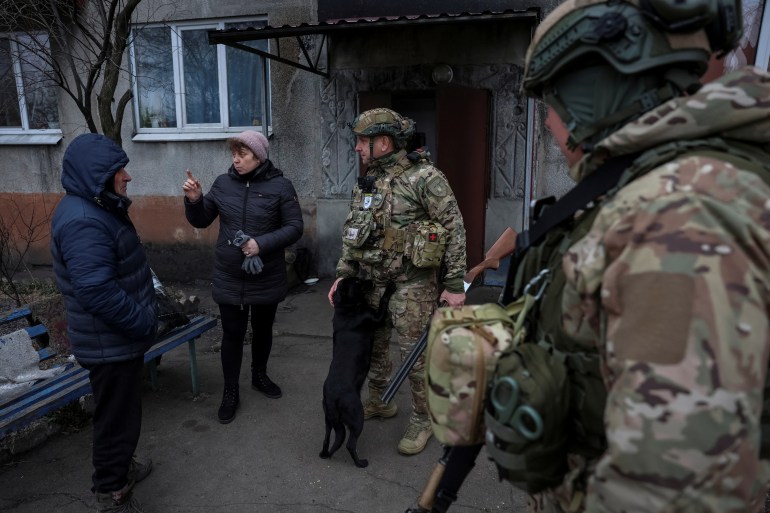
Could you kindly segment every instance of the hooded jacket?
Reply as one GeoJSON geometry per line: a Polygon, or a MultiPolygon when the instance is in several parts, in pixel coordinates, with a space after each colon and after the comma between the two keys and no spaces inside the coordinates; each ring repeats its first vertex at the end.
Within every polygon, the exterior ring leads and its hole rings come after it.
{"type": "Polygon", "coordinates": [[[63,294],[67,315],[69,340],[75,357],[83,364],[96,364],[141,358],[156,340],[157,318],[157,305],[151,273],[144,250],[136,231],[128,216],[129,199],[106,190],[105,186],[129,160],[122,148],[103,135],[90,133],[77,136],[68,147],[63,158],[62,185],[67,193],[58,204],[52,219],[51,249],[57,286],[63,294]]]}
{"type": "Polygon", "coordinates": [[[209,191],[199,201],[192,203],[185,198],[184,203],[187,220],[196,228],[206,228],[219,216],[219,232],[215,250],[212,297],[217,304],[243,305],[254,304],[275,304],[286,298],[288,287],[284,249],[301,238],[304,228],[301,210],[293,184],[268,159],[252,172],[241,175],[231,166],[227,173],[218,176],[209,191]],[[245,257],[239,247],[231,243],[238,229],[254,238],[259,246],[263,268],[261,273],[254,275],[240,269],[245,257]]]}

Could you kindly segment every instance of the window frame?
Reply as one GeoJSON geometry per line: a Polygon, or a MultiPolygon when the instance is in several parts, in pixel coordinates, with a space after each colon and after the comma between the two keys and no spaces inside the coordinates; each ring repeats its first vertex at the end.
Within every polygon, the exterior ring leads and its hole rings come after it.
{"type": "MultiPolygon", "coordinates": [[[[158,23],[133,24],[129,55],[131,71],[132,105],[132,114],[134,125],[133,141],[165,141],[218,140],[227,138],[248,128],[268,135],[272,133],[272,125],[268,124],[266,134],[264,125],[254,126],[229,126],[229,113],[226,45],[220,44],[215,45],[217,54],[217,77],[219,88],[220,123],[187,124],[185,103],[184,72],[182,37],[183,31],[196,30],[224,30],[228,24],[267,24],[267,16],[250,16],[245,17],[214,19],[206,19],[191,21],[173,21],[158,23]],[[134,42],[133,30],[137,29],[166,27],[170,28],[171,42],[172,69],[177,127],[167,127],[149,128],[141,127],[140,98],[137,76],[136,49],[134,42]]],[[[261,61],[263,78],[261,99],[262,119],[272,120],[271,104],[272,106],[270,67],[267,58],[254,54],[261,61]],[[265,112],[270,112],[266,117],[265,112]]]]}
{"type": "Polygon", "coordinates": [[[46,45],[50,46],[50,36],[44,32],[37,32],[32,34],[9,31],[10,32],[0,32],[0,39],[5,39],[9,42],[9,46],[18,104],[20,111],[21,127],[10,127],[0,126],[0,145],[56,145],[63,137],[61,126],[61,118],[59,110],[59,101],[60,97],[58,88],[54,83],[50,86],[56,88],[56,112],[59,124],[59,128],[30,128],[29,114],[27,110],[27,92],[25,91],[22,65],[17,38],[26,37],[42,34],[46,35],[46,45]]]}

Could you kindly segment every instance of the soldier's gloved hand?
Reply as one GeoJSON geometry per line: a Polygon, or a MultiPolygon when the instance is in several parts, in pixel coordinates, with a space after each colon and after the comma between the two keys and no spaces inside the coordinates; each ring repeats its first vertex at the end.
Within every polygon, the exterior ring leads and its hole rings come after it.
{"type": "Polygon", "coordinates": [[[255,275],[261,273],[263,267],[263,263],[259,255],[255,256],[246,257],[242,265],[242,269],[248,273],[255,275]]]}
{"type": "Polygon", "coordinates": [[[233,238],[232,243],[238,247],[241,247],[253,238],[245,233],[241,230],[238,230],[233,238]]]}

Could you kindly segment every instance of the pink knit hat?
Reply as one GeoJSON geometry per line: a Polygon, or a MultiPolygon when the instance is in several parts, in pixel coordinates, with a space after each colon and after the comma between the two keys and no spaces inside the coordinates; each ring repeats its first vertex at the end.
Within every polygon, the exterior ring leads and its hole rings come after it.
{"type": "Polygon", "coordinates": [[[240,142],[247,146],[256,156],[261,162],[267,161],[269,144],[267,138],[261,133],[251,130],[246,130],[231,139],[240,142]]]}

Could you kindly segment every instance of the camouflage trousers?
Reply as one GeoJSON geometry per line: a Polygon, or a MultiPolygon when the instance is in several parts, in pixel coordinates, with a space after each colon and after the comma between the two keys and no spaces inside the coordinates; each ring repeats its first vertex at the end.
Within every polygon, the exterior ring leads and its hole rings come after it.
{"type": "MultiPolygon", "coordinates": [[[[429,321],[436,306],[437,292],[436,280],[424,280],[419,282],[397,283],[397,288],[388,305],[388,317],[386,325],[375,331],[371,364],[368,376],[370,398],[378,398],[386,387],[393,371],[393,364],[390,357],[390,344],[393,328],[397,334],[401,362],[405,359],[420,338],[429,321]]],[[[429,421],[425,388],[425,361],[423,352],[408,375],[412,396],[412,416],[421,421],[429,421]]],[[[384,290],[384,285],[377,285],[368,299],[375,308],[384,290]]]]}

